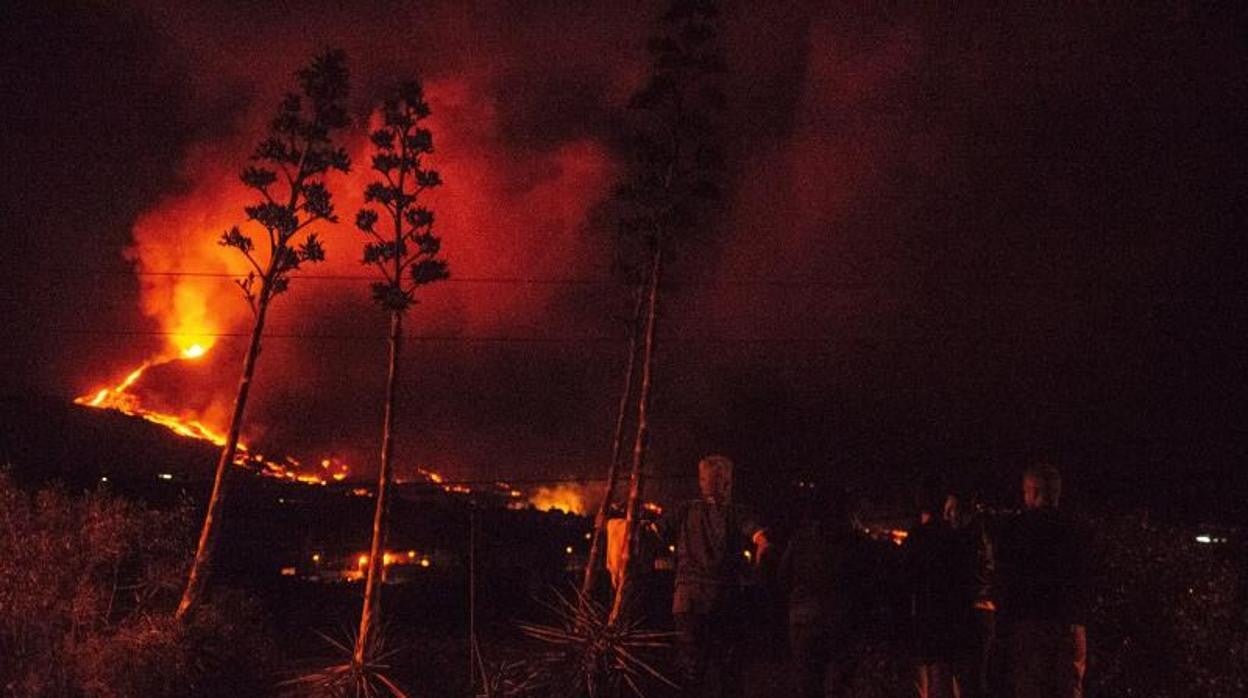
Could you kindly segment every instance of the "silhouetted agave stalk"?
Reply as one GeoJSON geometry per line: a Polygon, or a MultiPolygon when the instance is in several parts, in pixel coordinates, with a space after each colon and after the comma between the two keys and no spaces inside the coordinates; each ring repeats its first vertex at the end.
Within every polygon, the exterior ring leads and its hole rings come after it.
{"type": "Polygon", "coordinates": [[[381,584],[385,575],[384,555],[390,485],[392,481],[398,378],[405,312],[416,302],[416,289],[449,278],[448,264],[440,256],[441,238],[434,234],[434,213],[420,204],[422,194],[442,184],[438,171],[428,168],[424,158],[433,152],[433,135],[420,124],[431,114],[420,82],[414,80],[403,83],[382,105],[382,125],[370,134],[375,150],[371,167],[381,178],[368,184],[363,195],[368,205],[357,213],[356,226],[364,235],[363,263],[375,267],[384,280],[372,284],[373,299],[390,315],[389,353],[381,452],[371,541],[355,658],[356,664],[362,664],[371,628],[380,616],[381,584]]]}
{"type": "Polygon", "coordinates": [[[665,269],[678,245],[712,229],[713,204],[718,200],[723,168],[716,114],[722,111],[727,98],[718,83],[725,68],[716,43],[717,2],[673,0],[662,17],[663,29],[647,43],[652,58],[649,79],[630,99],[631,134],[634,154],[616,194],[622,255],[632,268],[646,271],[645,298],[636,417],[622,547],[621,573],[609,615],[610,625],[627,618],[638,570],[634,561],[640,521],[639,509],[646,488],[649,415],[656,368],[656,330],[665,269]]]}
{"type": "Polygon", "coordinates": [[[324,262],[325,252],[316,233],[307,231],[310,224],[338,222],[324,178],[330,171],[347,172],[350,165],[349,156],[333,140],[332,134],[350,123],[344,103],[349,89],[345,53],[335,50],[317,56],[309,66],[296,73],[303,94],[287,94],[271,124],[268,136],[258,144],[252,159],[256,164],[245,167],[239,178],[260,198],[244,210],[251,226],[246,230],[236,225],[222,235],[219,245],[236,249],[251,266],[246,278],[236,281],[253,313],[254,321],[226,437],[219,457],[196,551],[175,616],[184,621],[201,599],[211,567],[224,506],[227,474],[234,461],[271,301],[288,289],[292,274],[306,264],[324,262]]]}

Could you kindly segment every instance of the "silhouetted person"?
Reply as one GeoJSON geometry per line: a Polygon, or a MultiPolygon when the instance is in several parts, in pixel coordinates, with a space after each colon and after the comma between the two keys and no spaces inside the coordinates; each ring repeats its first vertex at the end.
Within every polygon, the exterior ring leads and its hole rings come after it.
{"type": "Polygon", "coordinates": [[[909,602],[909,637],[915,670],[914,679],[915,694],[921,698],[941,698],[960,696],[960,691],[955,676],[955,666],[965,666],[968,657],[974,654],[977,634],[974,608],[978,559],[975,547],[943,518],[944,491],[925,483],[915,492],[919,523],[909,533],[902,547],[903,579],[909,602]]]}
{"type": "Polygon", "coordinates": [[[797,694],[803,698],[823,698],[826,684],[830,683],[833,696],[847,696],[854,671],[853,659],[862,635],[869,602],[865,590],[870,580],[870,551],[866,549],[866,541],[854,530],[844,496],[825,494],[825,488],[817,488],[806,502],[801,522],[787,545],[779,567],[780,582],[787,595],[789,643],[797,694]]]}
{"type": "Polygon", "coordinates": [[[1086,661],[1086,630],[1088,581],[1086,575],[1085,538],[1075,525],[1058,510],[1062,480],[1055,466],[1041,465],[1028,469],[1023,476],[1023,511],[1003,529],[998,548],[1001,633],[1006,653],[1008,689],[1004,694],[1024,698],[1081,697],[1086,661]]]}
{"type": "Polygon", "coordinates": [[[974,618],[974,631],[971,644],[953,658],[951,667],[957,695],[961,698],[978,698],[996,695],[989,688],[989,670],[995,642],[995,599],[994,595],[995,557],[993,545],[988,533],[985,519],[971,506],[964,508],[962,497],[950,493],[945,499],[942,518],[953,529],[963,551],[974,551],[974,574],[966,580],[971,586],[966,597],[972,599],[972,614],[974,618]]]}
{"type": "Polygon", "coordinates": [[[743,629],[742,584],[747,563],[746,554],[753,545],[755,559],[762,554],[768,543],[763,530],[747,511],[731,503],[733,462],[724,456],[712,455],[698,463],[698,472],[701,497],[675,507],[660,520],[658,531],[663,540],[673,542],[676,548],[675,589],[672,608],[678,636],[679,661],[685,695],[738,695],[740,690],[738,649],[743,629]]]}

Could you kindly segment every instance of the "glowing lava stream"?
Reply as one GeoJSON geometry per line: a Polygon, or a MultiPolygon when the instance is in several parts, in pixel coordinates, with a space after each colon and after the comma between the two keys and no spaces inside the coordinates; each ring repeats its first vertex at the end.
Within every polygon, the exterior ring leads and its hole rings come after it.
{"type": "MultiPolygon", "coordinates": [[[[203,344],[191,342],[175,356],[146,360],[116,385],[74,399],[75,404],[101,409],[111,409],[158,424],[183,437],[210,442],[219,447],[224,445],[226,438],[224,434],[196,420],[144,408],[136,395],[128,391],[144,374],[147,369],[177,360],[194,360],[204,356],[208,350],[203,344]]],[[[251,454],[246,444],[239,442],[235,465],[257,469],[263,475],[293,480],[306,484],[326,485],[330,480],[341,481],[346,478],[349,468],[340,462],[329,459],[321,460],[322,473],[301,473],[291,468],[300,466],[297,460],[287,457],[284,463],[271,461],[258,454],[251,454]]]]}
{"type": "MultiPolygon", "coordinates": [[[[197,360],[209,351],[202,343],[178,342],[186,345],[175,355],[146,360],[114,387],[102,389],[74,399],[75,404],[98,409],[111,409],[158,424],[183,437],[209,442],[219,447],[224,445],[226,438],[224,434],[196,420],[145,408],[140,403],[138,396],[129,392],[149,368],[180,360],[197,360]]],[[[240,441],[234,465],[255,470],[266,476],[287,479],[309,485],[326,485],[331,481],[344,481],[350,468],[338,459],[325,458],[319,461],[320,472],[298,472],[301,462],[288,456],[281,462],[266,459],[263,455],[250,453],[248,446],[240,441]]],[[[529,504],[541,510],[555,510],[581,514],[584,510],[582,493],[574,488],[562,486],[553,490],[541,488],[527,500],[529,504]]],[[[419,475],[450,494],[471,494],[472,489],[463,484],[445,483],[443,475],[423,467],[416,469],[419,475]]],[[[524,493],[503,482],[496,482],[493,488],[507,500],[518,502],[524,498],[524,493]]]]}

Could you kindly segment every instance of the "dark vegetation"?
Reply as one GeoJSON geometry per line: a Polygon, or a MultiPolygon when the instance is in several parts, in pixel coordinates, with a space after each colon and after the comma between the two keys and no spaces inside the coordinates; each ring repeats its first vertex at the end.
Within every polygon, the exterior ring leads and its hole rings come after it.
{"type": "MultiPolygon", "coordinates": [[[[6,402],[0,455],[10,468],[0,479],[0,685],[3,695],[263,695],[278,691],[278,683],[325,663],[335,652],[317,633],[344,641],[358,620],[362,585],[316,583],[279,575],[281,567],[305,564],[311,549],[366,551],[372,498],[247,476],[230,501],[219,567],[207,603],[181,628],[171,620],[213,463],[213,453],[135,418],[72,407],[6,402]],[[113,452],[135,457],[129,478],[114,473],[101,485],[99,466],[118,468],[113,452]],[[173,482],[156,478],[158,471],[176,474],[173,482]]],[[[385,589],[390,672],[416,695],[470,695],[468,540],[475,526],[476,628],[486,674],[499,686],[518,687],[545,648],[521,636],[517,622],[553,624],[559,619],[541,604],[576,581],[563,549],[570,544],[583,556],[589,523],[581,518],[514,510],[408,489],[396,498],[391,513],[394,546],[443,551],[428,573],[385,589]]],[[[1096,603],[1090,631],[1089,696],[1238,696],[1248,685],[1248,631],[1242,543],[1198,544],[1192,524],[1146,522],[1138,516],[1085,514],[1096,554],[1096,603]]],[[[861,651],[854,696],[898,696],[908,677],[886,574],[891,547],[881,543],[875,624],[861,651]]],[[[757,621],[751,631],[747,682],[751,695],[778,695],[787,690],[781,617],[763,576],[754,592],[757,621]]],[[[669,628],[670,578],[659,572],[642,581],[646,627],[669,628]]],[[[782,510],[770,517],[783,525],[782,510]]]]}
{"type": "Polygon", "coordinates": [[[187,565],[192,511],[187,505],[165,510],[151,509],[109,493],[106,488],[77,494],[53,485],[34,492],[18,488],[10,473],[0,471],[0,658],[0,686],[6,695],[170,696],[192,694],[254,694],[264,690],[277,667],[274,643],[259,603],[244,595],[218,590],[187,624],[175,622],[170,612],[187,565]]]}

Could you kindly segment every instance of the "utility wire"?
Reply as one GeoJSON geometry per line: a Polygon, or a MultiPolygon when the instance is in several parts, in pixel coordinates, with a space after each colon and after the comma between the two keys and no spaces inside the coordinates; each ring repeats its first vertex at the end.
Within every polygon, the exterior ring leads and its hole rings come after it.
{"type": "MultiPolygon", "coordinates": [[[[870,281],[836,281],[813,279],[748,279],[728,278],[710,282],[695,281],[681,285],[696,287],[729,287],[752,286],[806,288],[856,288],[869,289],[899,286],[870,281]]],[[[438,283],[494,285],[608,286],[627,286],[624,280],[606,277],[600,278],[550,277],[452,276],[438,283]]],[[[65,273],[154,277],[216,278],[232,280],[244,277],[244,273],[235,273],[189,270],[67,269],[60,270],[48,269],[48,273],[62,280],[65,273]]],[[[288,275],[291,280],[325,281],[377,281],[380,277],[375,274],[328,274],[300,273],[288,275]]]]}
{"type": "MultiPolygon", "coordinates": [[[[624,337],[606,336],[562,336],[470,335],[404,335],[404,341],[435,343],[595,344],[623,342],[624,337]]],[[[853,337],[843,334],[837,336],[803,337],[756,336],[752,337],[668,336],[663,340],[681,343],[764,345],[773,344],[830,344],[841,343],[853,337]]],[[[155,330],[126,330],[108,329],[54,328],[40,328],[40,333],[85,336],[122,337],[159,337],[182,336],[220,339],[249,338],[251,332],[174,332],[155,330]]],[[[931,339],[949,340],[956,337],[959,330],[968,329],[957,325],[942,325],[905,333],[867,337],[859,335],[857,340],[875,342],[920,341],[931,339]]],[[[265,332],[263,339],[291,339],[315,341],[384,341],[388,336],[379,334],[278,332],[265,332]]],[[[1140,332],[1140,328],[1124,325],[1097,325],[1086,330],[1094,334],[1140,332]]],[[[1005,330],[997,332],[972,332],[976,339],[999,335],[1011,338],[1017,334],[1012,331],[1005,330]]]]}
{"type": "MultiPolygon", "coordinates": [[[[1143,283],[1133,283],[1129,280],[1110,282],[1104,279],[1075,282],[1056,279],[983,279],[956,281],[945,279],[938,282],[894,282],[875,280],[834,280],[803,277],[779,278],[740,278],[721,275],[713,281],[683,281],[678,285],[691,288],[757,287],[807,289],[868,290],[886,289],[928,291],[948,289],[991,290],[998,294],[1003,286],[1021,290],[1055,290],[1064,295],[1085,290],[1116,289],[1138,292],[1143,283]]],[[[455,276],[438,283],[474,285],[602,286],[628,286],[623,279],[607,277],[455,276]]],[[[49,268],[40,277],[62,283],[68,278],[90,275],[110,275],[144,277],[177,277],[234,280],[244,277],[246,273],[236,273],[194,270],[165,270],[49,268]]],[[[296,273],[288,276],[292,280],[326,282],[378,281],[380,277],[375,274],[296,273]]],[[[1174,289],[1154,289],[1155,294],[1167,293],[1174,289]]]]}

